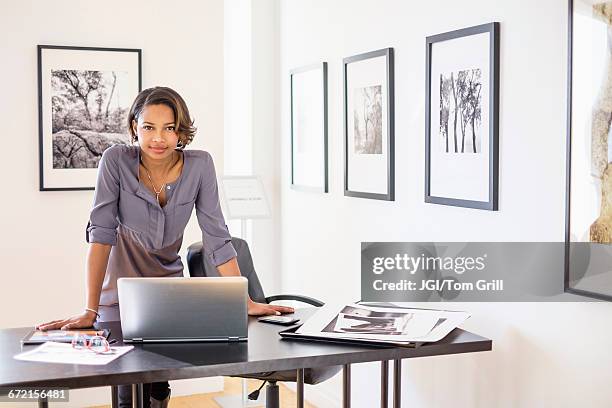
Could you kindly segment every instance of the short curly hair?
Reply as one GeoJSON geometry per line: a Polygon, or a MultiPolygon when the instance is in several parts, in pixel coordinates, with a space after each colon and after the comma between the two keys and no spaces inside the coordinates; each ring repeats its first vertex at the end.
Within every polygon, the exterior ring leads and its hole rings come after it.
{"type": "Polygon", "coordinates": [[[179,141],[177,145],[177,149],[184,149],[194,138],[197,129],[193,126],[194,122],[191,118],[186,104],[183,98],[175,91],[168,87],[157,86],[143,90],[136,97],[130,109],[127,119],[128,128],[132,143],[137,141],[137,136],[134,131],[132,125],[132,121],[137,121],[144,107],[152,105],[165,105],[172,109],[175,119],[175,127],[179,137],[179,141]]]}

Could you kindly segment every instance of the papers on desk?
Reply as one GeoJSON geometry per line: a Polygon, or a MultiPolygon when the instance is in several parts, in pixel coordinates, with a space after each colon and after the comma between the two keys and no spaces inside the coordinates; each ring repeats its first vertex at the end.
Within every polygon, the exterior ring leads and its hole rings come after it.
{"type": "Polygon", "coordinates": [[[81,336],[87,339],[96,336],[101,336],[107,339],[111,331],[108,329],[97,330],[85,329],[75,329],[73,330],[48,330],[44,331],[40,330],[33,330],[22,339],[22,344],[26,345],[37,344],[42,344],[49,341],[57,342],[70,343],[75,336],[81,336]]]}
{"type": "Polygon", "coordinates": [[[53,342],[47,342],[31,350],[14,356],[15,359],[25,361],[73,364],[98,365],[105,365],[116,359],[131,350],[134,346],[113,347],[110,349],[114,352],[107,354],[99,354],[87,349],[74,349],[71,344],[53,342]]]}
{"type": "Polygon", "coordinates": [[[394,304],[388,304],[384,307],[361,304],[326,305],[321,308],[300,327],[295,333],[304,336],[333,339],[404,345],[415,343],[439,341],[469,317],[469,313],[461,311],[451,311],[409,308],[404,307],[394,304]]]}

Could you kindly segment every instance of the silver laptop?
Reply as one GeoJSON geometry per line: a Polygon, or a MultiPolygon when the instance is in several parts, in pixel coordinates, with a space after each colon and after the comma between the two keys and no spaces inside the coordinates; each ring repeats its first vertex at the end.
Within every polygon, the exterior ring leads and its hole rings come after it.
{"type": "Polygon", "coordinates": [[[124,342],[130,343],[139,342],[197,342],[220,341],[247,341],[247,295],[248,280],[243,277],[178,277],[176,278],[119,278],[118,283],[118,291],[121,321],[124,342]]]}

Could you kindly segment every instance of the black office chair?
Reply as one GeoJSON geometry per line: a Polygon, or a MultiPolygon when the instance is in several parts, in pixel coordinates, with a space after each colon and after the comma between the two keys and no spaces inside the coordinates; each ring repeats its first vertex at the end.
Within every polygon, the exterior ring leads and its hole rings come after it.
{"type": "MultiPolygon", "coordinates": [[[[247,278],[249,295],[254,301],[262,303],[270,303],[280,300],[287,300],[298,301],[318,307],[323,306],[323,302],[306,296],[298,295],[278,295],[266,297],[254,268],[251,254],[247,242],[239,238],[232,237],[232,243],[237,253],[237,260],[242,275],[247,278]]],[[[280,408],[278,381],[294,382],[298,379],[296,369],[287,371],[279,371],[241,375],[240,377],[259,379],[268,383],[266,390],[266,408],[280,408]]],[[[219,276],[217,269],[203,253],[203,245],[201,241],[188,246],[187,260],[189,273],[191,277],[214,276],[219,276]]],[[[304,383],[314,385],[322,382],[334,376],[341,370],[341,366],[310,368],[304,370],[304,383]]]]}

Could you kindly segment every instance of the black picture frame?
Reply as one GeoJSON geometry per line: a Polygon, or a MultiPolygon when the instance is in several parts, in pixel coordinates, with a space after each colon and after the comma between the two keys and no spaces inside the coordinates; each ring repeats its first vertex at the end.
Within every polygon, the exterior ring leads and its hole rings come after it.
{"type": "MultiPolygon", "coordinates": [[[[44,91],[46,86],[43,82],[48,72],[43,72],[46,62],[43,53],[49,50],[55,50],[75,52],[102,52],[123,53],[127,56],[137,58],[135,63],[130,62],[130,66],[137,76],[136,80],[137,84],[137,92],[133,95],[132,100],[142,89],[142,49],[120,48],[86,47],[76,46],[44,45],[37,45],[38,93],[39,149],[39,191],[70,191],[91,190],[95,190],[95,175],[97,168],[85,177],[92,181],[86,183],[76,182],[76,185],[67,185],[63,186],[56,180],[52,182],[48,182],[49,174],[45,178],[45,174],[49,169],[47,164],[48,160],[48,154],[46,144],[52,136],[52,130],[46,128],[44,112],[50,109],[45,106],[47,96],[44,91]]],[[[68,174],[58,177],[67,181],[71,181],[71,176],[68,174]]],[[[83,70],[90,70],[95,64],[88,66],[85,64],[77,64],[87,66],[87,68],[79,68],[83,70]]],[[[70,66],[70,62],[66,61],[66,66],[70,66]]],[[[49,149],[53,156],[53,149],[49,149]]],[[[133,79],[129,82],[133,85],[133,79]]]]}
{"type": "Polygon", "coordinates": [[[493,22],[426,37],[426,57],[425,104],[426,110],[425,121],[425,202],[429,203],[486,210],[498,211],[499,174],[499,109],[500,69],[500,23],[493,22]],[[434,44],[460,38],[476,35],[489,32],[489,93],[488,97],[489,109],[489,121],[488,126],[489,134],[488,197],[488,201],[483,201],[446,197],[432,195],[431,190],[431,126],[432,108],[431,104],[432,98],[431,94],[432,68],[434,53],[432,49],[434,44]]]}
{"type": "Polygon", "coordinates": [[[394,121],[395,117],[394,113],[395,109],[394,96],[394,48],[385,48],[348,57],[343,59],[343,117],[344,139],[344,196],[390,201],[394,201],[395,197],[395,152],[394,121]],[[386,193],[378,193],[366,191],[356,191],[349,188],[350,161],[349,156],[349,139],[348,98],[348,80],[347,69],[350,64],[378,57],[385,57],[386,61],[385,77],[386,85],[386,102],[387,110],[386,114],[387,126],[387,134],[381,137],[386,138],[387,144],[386,154],[387,156],[386,165],[386,193]]]}
{"type": "MultiPolygon", "coordinates": [[[[572,132],[573,98],[574,60],[573,56],[574,52],[574,0],[568,0],[568,32],[567,43],[568,49],[567,64],[567,104],[566,135],[566,186],[565,209],[564,254],[564,292],[587,297],[604,301],[612,301],[612,294],[577,288],[571,286],[572,280],[572,260],[571,255],[572,251],[571,238],[571,205],[572,177],[572,132]]],[[[578,253],[588,249],[591,243],[582,243],[584,245],[575,247],[578,253]]],[[[586,271],[579,271],[577,276],[578,280],[583,277],[586,271]]],[[[584,258],[584,252],[578,256],[584,258]]]]}
{"type": "Polygon", "coordinates": [[[308,192],[325,193],[329,193],[328,144],[328,67],[327,62],[321,62],[300,67],[290,70],[290,99],[291,107],[290,111],[291,117],[291,141],[290,145],[291,151],[291,188],[295,190],[308,192]],[[294,150],[295,144],[296,131],[294,121],[294,95],[294,83],[296,75],[312,71],[317,71],[321,69],[322,79],[322,94],[321,107],[322,111],[323,155],[322,159],[323,175],[322,186],[316,186],[300,184],[296,182],[296,159],[294,150]]]}

